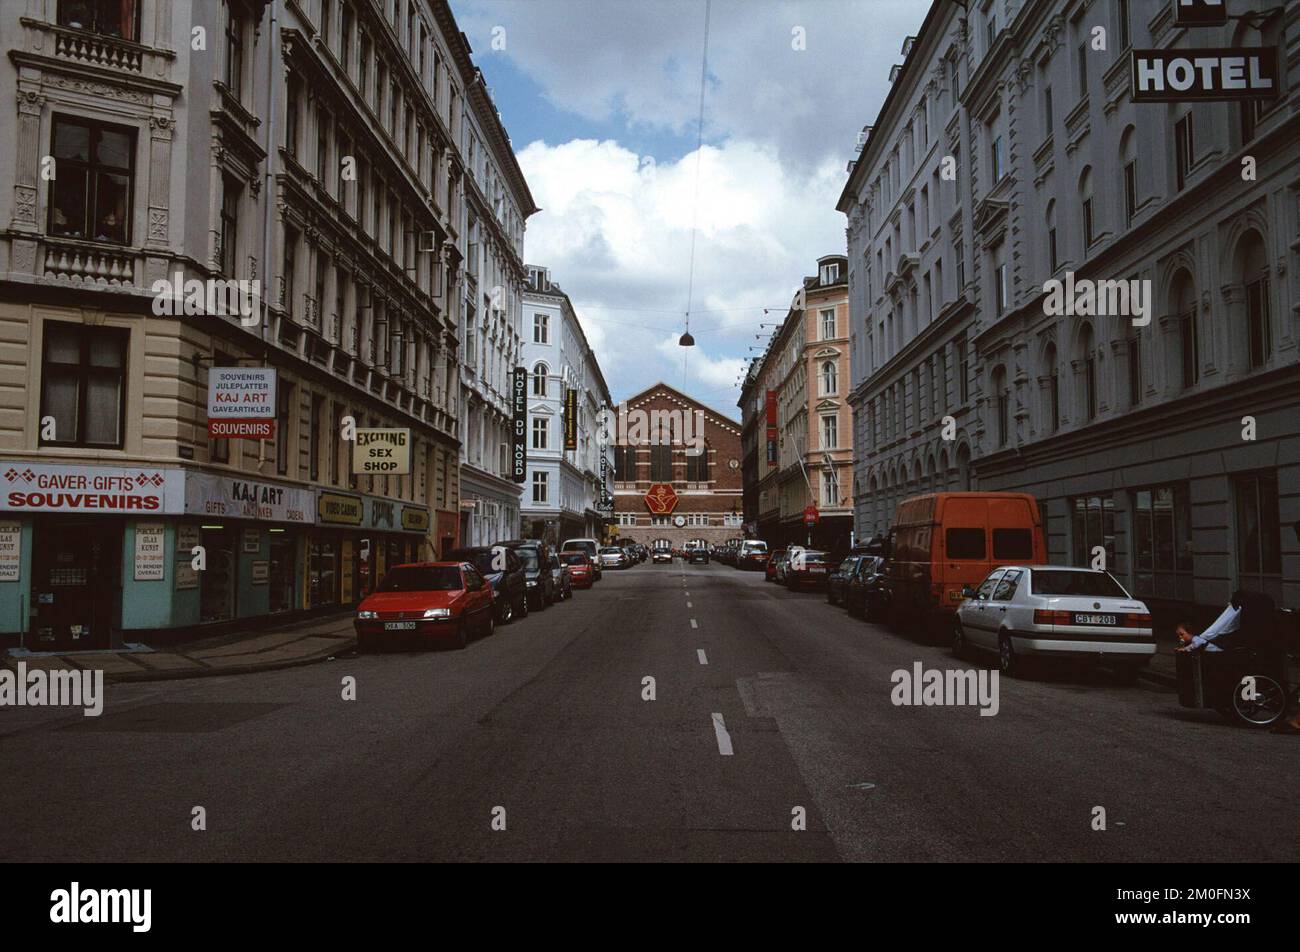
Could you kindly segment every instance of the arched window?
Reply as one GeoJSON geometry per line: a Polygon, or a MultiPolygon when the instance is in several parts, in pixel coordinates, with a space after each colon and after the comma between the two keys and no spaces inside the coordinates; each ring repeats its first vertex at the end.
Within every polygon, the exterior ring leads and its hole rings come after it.
{"type": "Polygon", "coordinates": [[[1096,225],[1092,175],[1090,167],[1085,167],[1079,181],[1080,217],[1082,228],[1083,249],[1085,257],[1095,240],[1096,236],[1096,225]]]}
{"type": "Polygon", "coordinates": [[[540,362],[533,368],[532,389],[533,396],[544,397],[547,395],[547,381],[549,373],[549,368],[544,362],[540,362]]]}
{"type": "Polygon", "coordinates": [[[1078,338],[1080,383],[1079,404],[1080,415],[1085,422],[1090,422],[1096,418],[1097,410],[1097,376],[1094,333],[1090,324],[1085,322],[1080,330],[1078,338]]]}
{"type": "Polygon", "coordinates": [[[1138,193],[1136,139],[1134,126],[1130,126],[1122,133],[1120,148],[1120,163],[1122,172],[1125,225],[1131,225],[1138,206],[1138,193]]]}
{"type": "Polygon", "coordinates": [[[1178,322],[1180,341],[1182,387],[1186,389],[1192,387],[1198,382],[1200,366],[1199,343],[1195,286],[1191,276],[1186,270],[1181,270],[1175,278],[1172,286],[1171,305],[1178,322]]]}
{"type": "Polygon", "coordinates": [[[1044,375],[1046,379],[1046,387],[1044,411],[1044,427],[1047,433],[1056,433],[1059,429],[1060,417],[1059,413],[1060,401],[1059,368],[1055,343],[1048,343],[1044,352],[1044,375]]]}
{"type": "Polygon", "coordinates": [[[1056,200],[1049,200],[1046,211],[1046,230],[1047,237],[1046,250],[1048,258],[1048,267],[1049,275],[1056,273],[1060,264],[1056,216],[1056,200]]]}
{"type": "Polygon", "coordinates": [[[834,360],[828,359],[821,364],[820,373],[820,389],[821,395],[834,395],[837,391],[837,366],[834,360]]]}
{"type": "Polygon", "coordinates": [[[1246,312],[1247,355],[1250,369],[1261,369],[1271,357],[1272,349],[1269,267],[1264,242],[1257,231],[1252,230],[1241,239],[1237,252],[1237,262],[1241,282],[1244,287],[1246,312]]]}

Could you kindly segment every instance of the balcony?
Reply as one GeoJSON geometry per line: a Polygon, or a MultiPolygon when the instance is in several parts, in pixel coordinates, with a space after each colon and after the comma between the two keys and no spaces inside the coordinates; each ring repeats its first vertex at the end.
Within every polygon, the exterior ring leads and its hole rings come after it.
{"type": "Polygon", "coordinates": [[[46,237],[42,240],[44,252],[40,273],[47,279],[82,284],[142,291],[136,279],[139,268],[138,253],[132,249],[118,246],[105,246],[91,242],[46,237]]]}
{"type": "Polygon", "coordinates": [[[135,43],[114,37],[57,26],[50,24],[47,28],[54,36],[54,51],[56,56],[92,65],[138,73],[143,71],[145,48],[135,43]]]}
{"type": "Polygon", "coordinates": [[[108,34],[70,27],[22,16],[19,21],[25,32],[24,42],[14,43],[10,55],[18,63],[45,69],[57,63],[88,74],[97,72],[101,78],[119,78],[138,88],[166,94],[173,97],[179,94],[181,88],[171,83],[171,69],[176,57],[174,52],[108,34]]]}

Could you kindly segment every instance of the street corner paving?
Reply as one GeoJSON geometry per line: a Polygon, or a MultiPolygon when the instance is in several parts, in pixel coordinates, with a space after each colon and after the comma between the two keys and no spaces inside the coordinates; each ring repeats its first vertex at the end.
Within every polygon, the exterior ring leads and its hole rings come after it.
{"type": "Polygon", "coordinates": [[[273,902],[312,932],[377,918],[316,913],[323,895],[403,927],[447,908],[442,869],[409,876],[400,863],[646,863],[891,863],[855,887],[896,920],[944,902],[943,924],[986,921],[1020,939],[1048,928],[1224,936],[1285,924],[1289,882],[1273,865],[1300,861],[1300,6],[1280,0],[669,0],[6,0],[0,9],[0,575],[0,860],[28,865],[7,906],[15,926],[84,935],[216,935],[273,902]],[[239,901],[205,885],[241,863],[239,901]],[[999,865],[989,888],[969,889],[973,863],[999,865]]]}

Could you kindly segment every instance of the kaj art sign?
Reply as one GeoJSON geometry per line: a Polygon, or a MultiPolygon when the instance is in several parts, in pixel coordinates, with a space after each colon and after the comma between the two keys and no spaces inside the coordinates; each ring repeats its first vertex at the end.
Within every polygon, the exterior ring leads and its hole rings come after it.
{"type": "Polygon", "coordinates": [[[650,512],[655,515],[667,515],[672,513],[678,501],[677,495],[669,483],[655,483],[649,489],[644,497],[645,502],[650,512]]]}
{"type": "Polygon", "coordinates": [[[235,438],[268,439],[274,436],[276,409],[276,371],[272,368],[246,367],[212,367],[209,374],[208,409],[208,433],[211,438],[235,438]]]}

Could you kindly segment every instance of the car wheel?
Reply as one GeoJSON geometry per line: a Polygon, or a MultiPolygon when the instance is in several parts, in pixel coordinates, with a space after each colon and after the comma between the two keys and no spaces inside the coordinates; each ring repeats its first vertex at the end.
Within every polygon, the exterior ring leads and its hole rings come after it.
{"type": "Polygon", "coordinates": [[[1272,678],[1264,675],[1251,675],[1254,679],[1254,689],[1251,693],[1245,684],[1245,677],[1232,689],[1232,712],[1234,720],[1244,726],[1258,728],[1266,727],[1278,721],[1285,713],[1287,702],[1287,697],[1282,685],[1272,678]]]}
{"type": "Polygon", "coordinates": [[[1005,632],[999,634],[999,668],[1002,675],[1006,677],[1018,677],[1020,665],[1013,647],[1010,636],[1005,632]]]}
{"type": "Polygon", "coordinates": [[[953,656],[959,659],[965,659],[969,653],[969,647],[964,635],[964,631],[960,621],[955,618],[953,624],[952,651],[953,656]]]}
{"type": "Polygon", "coordinates": [[[454,647],[458,650],[462,650],[467,647],[468,639],[467,628],[465,618],[462,616],[457,625],[453,641],[454,647]]]}
{"type": "Polygon", "coordinates": [[[496,614],[499,616],[499,620],[502,625],[508,625],[514,620],[514,607],[511,601],[507,598],[503,598],[496,614]]]}
{"type": "Polygon", "coordinates": [[[516,609],[516,616],[521,619],[527,617],[529,613],[529,602],[526,591],[519,599],[516,609]]]}
{"type": "Polygon", "coordinates": [[[485,613],[487,621],[485,637],[491,637],[495,632],[495,619],[494,614],[491,610],[485,613]]]}

